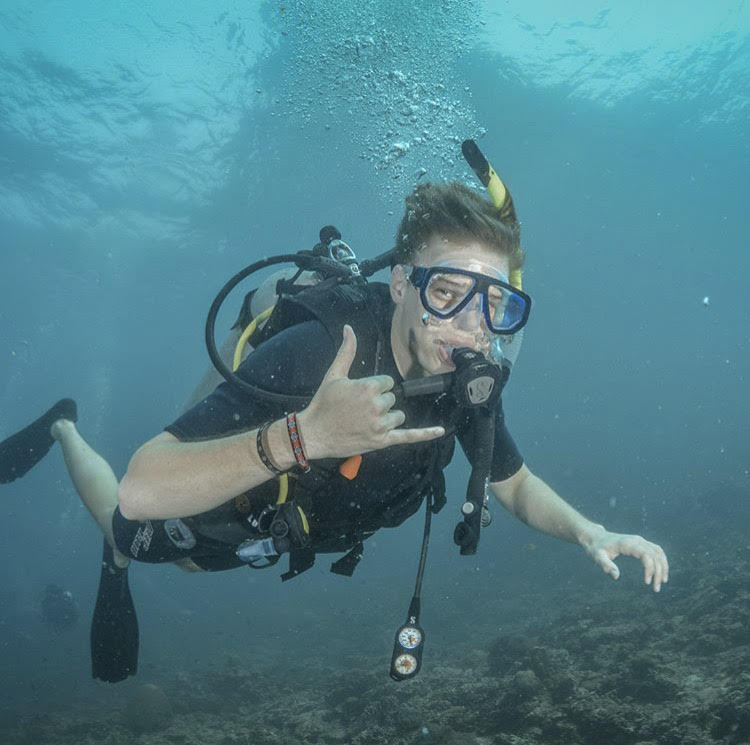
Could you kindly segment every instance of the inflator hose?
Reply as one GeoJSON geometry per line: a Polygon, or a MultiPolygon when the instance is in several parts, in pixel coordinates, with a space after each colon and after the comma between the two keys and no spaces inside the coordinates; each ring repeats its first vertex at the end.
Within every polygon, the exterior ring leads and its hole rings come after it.
{"type": "Polygon", "coordinates": [[[233,276],[222,288],[215,298],[208,312],[205,329],[205,338],[208,354],[215,368],[227,382],[266,401],[293,408],[303,408],[309,404],[311,397],[296,396],[274,393],[250,384],[233,373],[223,361],[215,343],[215,325],[219,309],[230,292],[245,278],[262,269],[281,263],[294,263],[300,270],[323,271],[330,276],[351,277],[351,272],[347,267],[333,260],[309,254],[298,253],[296,254],[285,254],[263,259],[248,266],[233,276]]]}
{"type": "Polygon", "coordinates": [[[454,534],[454,541],[460,548],[460,555],[471,555],[476,553],[479,542],[482,510],[484,503],[486,485],[491,468],[494,447],[495,429],[494,412],[490,407],[481,406],[473,412],[473,427],[474,431],[472,469],[467,486],[467,497],[463,507],[464,519],[456,527],[454,534]]]}

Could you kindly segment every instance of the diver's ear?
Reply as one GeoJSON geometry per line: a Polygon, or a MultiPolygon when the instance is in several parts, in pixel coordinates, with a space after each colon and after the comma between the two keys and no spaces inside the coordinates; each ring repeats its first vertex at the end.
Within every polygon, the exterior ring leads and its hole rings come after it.
{"type": "Polygon", "coordinates": [[[393,302],[397,304],[401,304],[405,297],[408,284],[407,271],[407,267],[400,265],[395,265],[391,271],[390,280],[390,292],[393,302]]]}

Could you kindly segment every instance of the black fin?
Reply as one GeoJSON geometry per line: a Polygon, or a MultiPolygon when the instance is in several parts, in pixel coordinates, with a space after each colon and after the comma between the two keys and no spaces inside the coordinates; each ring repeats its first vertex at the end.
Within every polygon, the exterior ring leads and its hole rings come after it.
{"type": "Polygon", "coordinates": [[[104,546],[100,581],[91,629],[92,677],[107,682],[116,683],[136,674],[138,661],[139,634],[137,618],[129,588],[127,568],[121,569],[116,566],[112,549],[104,539],[104,546]]]}
{"type": "Polygon", "coordinates": [[[0,443],[0,483],[9,483],[23,476],[46,455],[54,442],[50,432],[51,425],[59,419],[64,418],[74,422],[77,421],[77,409],[75,401],[71,399],[62,399],[40,417],[29,425],[0,443]]]}

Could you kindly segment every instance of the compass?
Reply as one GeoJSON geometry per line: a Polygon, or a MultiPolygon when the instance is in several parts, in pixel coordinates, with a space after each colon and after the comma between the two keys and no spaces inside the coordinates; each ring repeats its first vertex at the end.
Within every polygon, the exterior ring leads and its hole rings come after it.
{"type": "Polygon", "coordinates": [[[405,678],[415,674],[418,666],[418,661],[412,654],[400,654],[393,662],[393,672],[405,678]]]}

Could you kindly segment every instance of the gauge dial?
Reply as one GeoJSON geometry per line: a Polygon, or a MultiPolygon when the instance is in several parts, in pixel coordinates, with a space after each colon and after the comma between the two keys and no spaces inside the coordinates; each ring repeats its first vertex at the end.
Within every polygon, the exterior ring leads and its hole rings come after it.
{"type": "Polygon", "coordinates": [[[417,660],[412,654],[401,654],[393,661],[393,667],[395,672],[402,676],[407,676],[413,674],[417,667],[417,660]]]}
{"type": "Polygon", "coordinates": [[[422,643],[423,638],[422,633],[418,628],[411,626],[405,626],[399,631],[398,638],[399,644],[406,649],[414,649],[422,643]]]}

